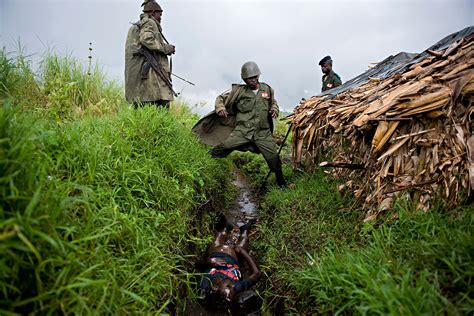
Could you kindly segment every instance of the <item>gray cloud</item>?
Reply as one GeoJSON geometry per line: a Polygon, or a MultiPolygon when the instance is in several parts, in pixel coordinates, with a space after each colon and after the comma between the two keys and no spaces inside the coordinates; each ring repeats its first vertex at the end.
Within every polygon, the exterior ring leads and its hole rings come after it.
{"type": "MultiPolygon", "coordinates": [[[[433,1],[398,1],[392,0],[370,1],[187,1],[165,0],[159,2],[164,9],[162,25],[168,40],[177,46],[177,52],[173,59],[174,72],[198,84],[195,88],[175,79],[175,89],[182,92],[182,96],[192,104],[207,102],[208,106],[197,109],[201,114],[211,109],[216,94],[228,88],[230,84],[240,81],[240,67],[243,62],[253,60],[258,63],[263,73],[261,80],[270,84],[276,89],[276,96],[282,108],[289,112],[301,99],[319,93],[321,84],[321,73],[316,63],[320,58],[329,54],[334,58],[334,70],[346,81],[367,69],[368,63],[380,61],[389,55],[402,51],[419,52],[446,35],[473,24],[474,2],[469,0],[433,1]]],[[[2,45],[13,51],[19,37],[29,52],[41,54],[51,47],[62,54],[69,54],[85,62],[87,58],[89,42],[93,43],[93,55],[112,79],[123,81],[124,45],[129,23],[138,20],[141,0],[116,1],[42,0],[0,0],[1,21],[0,32],[2,45]]]]}

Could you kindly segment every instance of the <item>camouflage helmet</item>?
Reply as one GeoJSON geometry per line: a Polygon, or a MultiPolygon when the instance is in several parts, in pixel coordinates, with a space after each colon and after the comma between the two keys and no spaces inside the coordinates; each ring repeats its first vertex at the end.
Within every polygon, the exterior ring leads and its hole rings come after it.
{"type": "Polygon", "coordinates": [[[244,63],[241,68],[241,78],[244,79],[245,79],[257,76],[261,74],[261,72],[258,66],[255,62],[250,61],[245,63],[244,63]]]}
{"type": "Polygon", "coordinates": [[[142,5],[143,9],[143,12],[163,11],[161,7],[158,3],[153,0],[145,0],[142,5]]]}

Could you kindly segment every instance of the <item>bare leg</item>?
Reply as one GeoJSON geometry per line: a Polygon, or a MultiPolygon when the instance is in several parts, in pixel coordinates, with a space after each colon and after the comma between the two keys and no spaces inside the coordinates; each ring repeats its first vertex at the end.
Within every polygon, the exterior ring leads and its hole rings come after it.
{"type": "Polygon", "coordinates": [[[249,252],[249,229],[245,229],[241,231],[240,236],[237,243],[237,246],[240,247],[248,252],[249,252]]]}
{"type": "Polygon", "coordinates": [[[210,243],[207,249],[207,253],[210,254],[214,252],[224,252],[229,254],[235,257],[235,253],[231,247],[225,244],[231,230],[232,230],[232,226],[226,221],[225,216],[221,215],[218,222],[216,225],[216,231],[214,237],[215,237],[214,242],[210,243]]]}
{"type": "Polygon", "coordinates": [[[211,245],[214,247],[216,247],[223,246],[225,243],[228,236],[228,233],[224,226],[224,229],[215,233],[215,238],[211,245]]]}
{"type": "Polygon", "coordinates": [[[249,233],[251,229],[255,224],[256,223],[256,219],[251,219],[244,225],[239,228],[240,230],[240,235],[237,246],[241,247],[243,249],[248,252],[249,252],[249,233]]]}

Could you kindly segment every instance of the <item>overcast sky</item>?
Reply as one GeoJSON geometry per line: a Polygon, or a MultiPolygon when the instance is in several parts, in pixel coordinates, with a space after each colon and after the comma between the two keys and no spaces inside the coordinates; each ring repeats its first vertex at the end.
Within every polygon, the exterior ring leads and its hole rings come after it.
{"type": "MultiPolygon", "coordinates": [[[[369,63],[376,62],[401,51],[420,52],[447,35],[474,24],[474,0],[412,0],[280,1],[221,0],[217,1],[177,0],[158,1],[164,10],[162,21],[163,33],[177,48],[173,60],[173,70],[177,74],[197,84],[193,87],[174,79],[175,90],[182,92],[182,96],[192,105],[206,102],[208,106],[201,106],[197,111],[202,114],[211,110],[216,95],[234,83],[240,82],[240,68],[243,63],[250,60],[257,62],[262,72],[261,80],[270,84],[275,90],[275,96],[284,110],[291,111],[302,97],[306,98],[321,92],[321,72],[317,64],[320,58],[330,54],[334,61],[334,69],[341,77],[344,82],[366,70],[369,63]]],[[[103,68],[109,78],[123,82],[124,56],[124,45],[130,22],[137,21],[141,12],[141,0],[0,0],[0,44],[10,51],[16,51],[19,38],[28,54],[35,54],[34,59],[51,49],[61,54],[69,54],[83,61],[87,61],[89,42],[93,42],[93,57],[103,68]]]]}

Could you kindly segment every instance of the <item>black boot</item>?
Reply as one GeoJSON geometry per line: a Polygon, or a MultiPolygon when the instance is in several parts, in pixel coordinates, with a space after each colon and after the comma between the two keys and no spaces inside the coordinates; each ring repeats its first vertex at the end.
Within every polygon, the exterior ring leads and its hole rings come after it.
{"type": "Polygon", "coordinates": [[[283,173],[281,168],[278,168],[275,172],[277,185],[282,188],[286,187],[286,182],[284,178],[283,173]]]}

